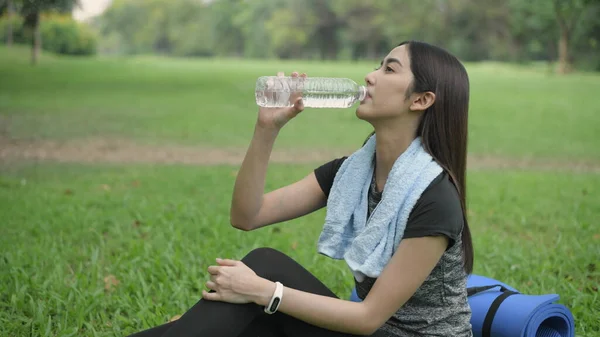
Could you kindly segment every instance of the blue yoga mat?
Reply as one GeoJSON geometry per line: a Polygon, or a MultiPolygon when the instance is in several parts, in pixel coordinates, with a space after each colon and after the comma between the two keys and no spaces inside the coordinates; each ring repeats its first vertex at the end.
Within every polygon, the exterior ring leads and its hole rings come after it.
{"type": "MultiPolygon", "coordinates": [[[[490,337],[573,337],[575,332],[574,319],[569,309],[562,305],[555,303],[559,298],[557,294],[531,295],[517,293],[505,298],[494,315],[490,332],[490,337]]],[[[474,337],[481,337],[485,318],[494,300],[503,294],[500,286],[469,296],[469,302],[472,312],[472,317],[471,321],[474,337]]],[[[467,288],[496,285],[500,285],[511,291],[518,292],[517,290],[499,281],[478,275],[471,275],[467,282],[467,288]]]]}
{"type": "MultiPolygon", "coordinates": [[[[474,337],[482,337],[485,319],[494,301],[504,293],[501,286],[510,292],[517,292],[505,298],[497,308],[490,325],[490,337],[574,337],[574,319],[569,309],[562,305],[554,303],[560,298],[557,294],[535,295],[520,294],[516,289],[496,280],[477,275],[471,275],[466,283],[468,288],[492,286],[497,286],[472,295],[468,299],[472,314],[471,322],[474,337]]],[[[354,288],[350,296],[350,301],[361,302],[354,288]]]]}

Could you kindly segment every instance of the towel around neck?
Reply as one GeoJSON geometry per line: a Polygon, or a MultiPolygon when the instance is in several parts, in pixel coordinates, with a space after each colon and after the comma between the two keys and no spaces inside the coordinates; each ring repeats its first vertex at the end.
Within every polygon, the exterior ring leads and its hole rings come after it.
{"type": "Polygon", "coordinates": [[[372,135],[366,144],[347,158],[337,171],[328,199],[325,223],[317,244],[319,253],[335,259],[344,259],[359,282],[366,277],[378,277],[391,258],[401,240],[411,211],[423,192],[443,170],[423,147],[420,137],[415,138],[408,148],[397,158],[386,180],[381,200],[367,220],[369,190],[374,172],[374,161],[376,142],[376,135],[372,135]]]}

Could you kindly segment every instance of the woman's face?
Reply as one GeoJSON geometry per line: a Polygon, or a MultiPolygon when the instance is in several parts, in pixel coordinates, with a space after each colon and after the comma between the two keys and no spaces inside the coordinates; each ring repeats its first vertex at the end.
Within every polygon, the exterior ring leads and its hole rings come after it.
{"type": "Polygon", "coordinates": [[[368,120],[373,120],[394,118],[408,113],[411,103],[411,99],[406,96],[408,90],[409,90],[413,80],[413,75],[411,71],[409,52],[406,45],[402,45],[393,49],[383,60],[380,67],[368,74],[365,78],[368,93],[366,98],[362,101],[356,111],[357,116],[361,119],[368,120]]]}

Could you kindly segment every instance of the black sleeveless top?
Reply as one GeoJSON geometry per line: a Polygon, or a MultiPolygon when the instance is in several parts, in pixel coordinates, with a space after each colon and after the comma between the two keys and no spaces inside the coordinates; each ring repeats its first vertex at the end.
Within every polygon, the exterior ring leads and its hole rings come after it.
{"type": "MultiPolygon", "coordinates": [[[[467,276],[463,268],[462,245],[461,237],[464,221],[459,196],[447,174],[443,172],[433,180],[417,202],[408,219],[403,238],[443,235],[449,238],[448,248],[432,272],[411,298],[379,329],[390,336],[445,336],[468,337],[472,336],[470,320],[471,314],[467,299],[466,284],[467,276]]],[[[315,169],[315,174],[323,192],[328,196],[336,173],[346,157],[342,157],[331,161],[315,169]]],[[[377,279],[367,278],[361,282],[355,281],[358,297],[364,299],[377,279]]],[[[377,192],[374,178],[369,193],[369,215],[381,199],[382,192],[377,192]]]]}

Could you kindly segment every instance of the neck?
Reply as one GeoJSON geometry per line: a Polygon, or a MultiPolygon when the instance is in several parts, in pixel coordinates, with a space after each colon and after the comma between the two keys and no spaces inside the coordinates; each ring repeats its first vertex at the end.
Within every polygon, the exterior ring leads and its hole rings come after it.
{"type": "Polygon", "coordinates": [[[376,164],[375,175],[377,190],[382,191],[388,176],[395,162],[402,153],[404,153],[416,137],[416,132],[419,120],[415,119],[408,121],[386,121],[380,125],[375,125],[375,131],[377,136],[376,149],[376,164]]]}

